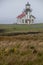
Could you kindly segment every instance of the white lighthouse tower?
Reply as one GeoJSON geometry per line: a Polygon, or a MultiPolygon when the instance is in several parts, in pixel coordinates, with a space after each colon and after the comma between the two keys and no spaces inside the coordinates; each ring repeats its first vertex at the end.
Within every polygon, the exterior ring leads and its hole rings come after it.
{"type": "Polygon", "coordinates": [[[28,1],[25,8],[26,17],[26,21],[27,21],[29,25],[31,21],[31,20],[30,16],[32,11],[32,8],[31,10],[30,5],[28,1]]]}

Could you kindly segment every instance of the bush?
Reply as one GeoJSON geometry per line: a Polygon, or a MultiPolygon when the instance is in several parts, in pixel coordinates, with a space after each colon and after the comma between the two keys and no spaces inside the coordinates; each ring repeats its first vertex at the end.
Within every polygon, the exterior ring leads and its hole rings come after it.
{"type": "Polygon", "coordinates": [[[36,54],[37,52],[37,50],[35,48],[33,51],[33,54],[36,54]]]}
{"type": "Polygon", "coordinates": [[[38,53],[38,56],[42,56],[42,53],[38,53]]]}
{"type": "Polygon", "coordinates": [[[14,53],[14,48],[12,48],[8,51],[11,53],[14,53]]]}
{"type": "Polygon", "coordinates": [[[29,48],[33,49],[36,47],[32,46],[29,48]]]}

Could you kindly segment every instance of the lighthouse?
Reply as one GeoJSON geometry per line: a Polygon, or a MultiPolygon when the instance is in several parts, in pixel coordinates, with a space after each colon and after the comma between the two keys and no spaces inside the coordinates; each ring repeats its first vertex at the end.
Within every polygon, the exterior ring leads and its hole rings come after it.
{"type": "Polygon", "coordinates": [[[26,6],[25,4],[25,9],[24,10],[21,14],[17,16],[17,24],[33,24],[35,19],[35,18],[32,14],[31,4],[30,6],[29,2],[27,2],[26,6]]]}

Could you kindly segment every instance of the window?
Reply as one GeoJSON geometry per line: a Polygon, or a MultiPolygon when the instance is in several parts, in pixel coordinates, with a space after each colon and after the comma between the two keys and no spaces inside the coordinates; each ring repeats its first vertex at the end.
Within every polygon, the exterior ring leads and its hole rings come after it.
{"type": "Polygon", "coordinates": [[[24,19],[22,19],[22,23],[24,23],[24,19]]]}
{"type": "Polygon", "coordinates": [[[27,20],[25,20],[25,23],[27,23],[27,20]]]}
{"type": "Polygon", "coordinates": [[[32,21],[34,21],[33,18],[32,21]]]}

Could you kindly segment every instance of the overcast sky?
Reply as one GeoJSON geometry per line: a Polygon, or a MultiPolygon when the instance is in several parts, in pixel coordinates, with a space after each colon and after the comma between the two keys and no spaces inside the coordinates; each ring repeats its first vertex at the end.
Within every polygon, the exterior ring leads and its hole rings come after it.
{"type": "Polygon", "coordinates": [[[32,14],[36,17],[36,21],[39,22],[43,22],[43,0],[0,0],[0,24],[6,23],[4,24],[9,23],[14,23],[16,21],[16,17],[22,12],[25,7],[25,5],[28,1],[31,5],[31,7],[33,11],[32,10],[32,14]]]}

